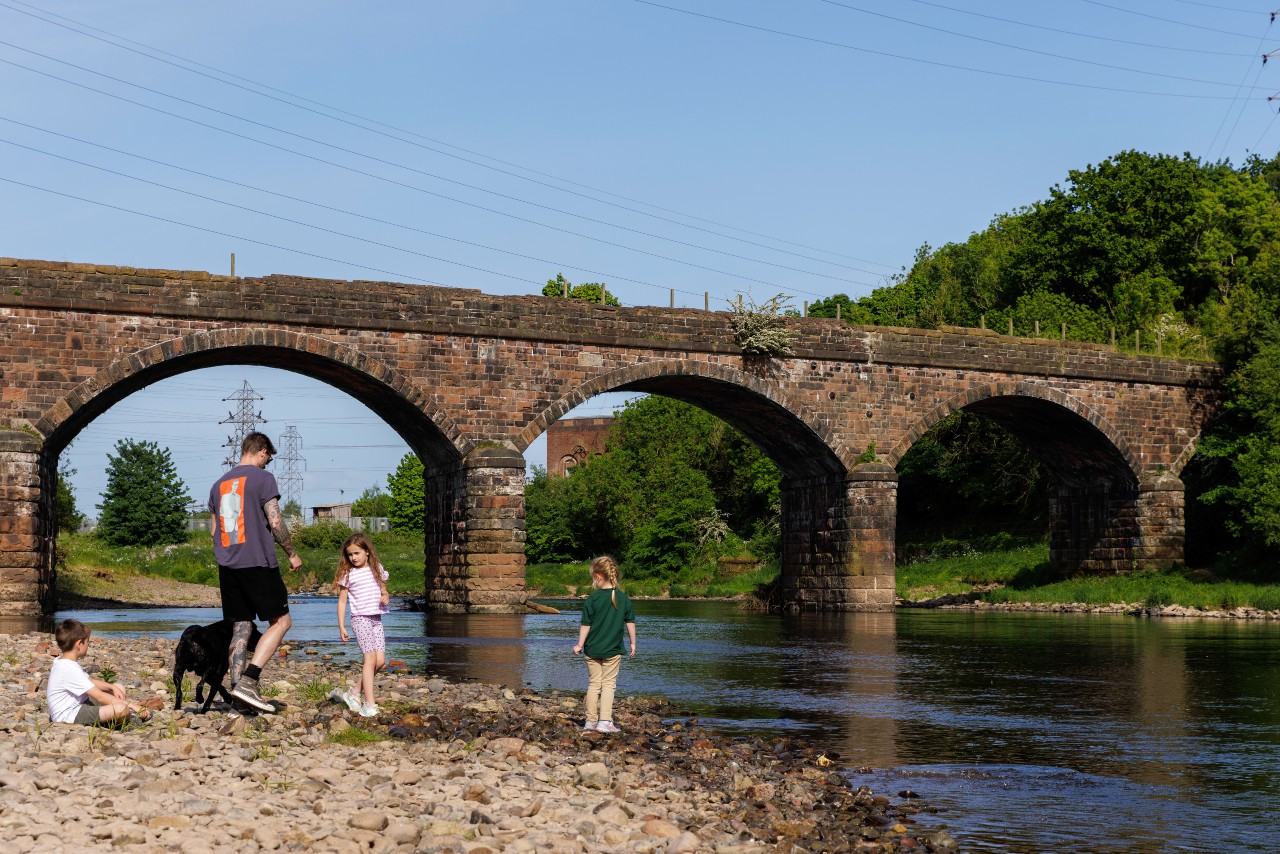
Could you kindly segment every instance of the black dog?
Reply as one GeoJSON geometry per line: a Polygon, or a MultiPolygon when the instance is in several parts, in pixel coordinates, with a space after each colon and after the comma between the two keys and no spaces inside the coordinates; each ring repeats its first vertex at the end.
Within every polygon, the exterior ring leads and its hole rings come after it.
{"type": "MultiPolygon", "coordinates": [[[[176,647],[173,677],[176,696],[174,710],[180,710],[183,702],[182,680],[185,672],[191,672],[200,677],[195,689],[196,703],[202,703],[201,713],[207,713],[215,697],[219,692],[227,703],[232,703],[232,698],[223,685],[223,680],[229,669],[229,649],[232,638],[234,622],[225,619],[206,626],[193,625],[185,629],[176,647]],[[209,690],[207,698],[202,695],[206,685],[209,690]]],[[[248,644],[249,654],[254,651],[262,633],[254,624],[248,644]]]]}

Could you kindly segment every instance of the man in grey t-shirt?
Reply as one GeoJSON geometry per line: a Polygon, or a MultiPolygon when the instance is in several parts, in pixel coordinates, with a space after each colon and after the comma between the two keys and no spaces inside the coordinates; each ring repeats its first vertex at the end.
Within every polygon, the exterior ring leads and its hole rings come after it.
{"type": "Polygon", "coordinates": [[[231,695],[259,711],[274,712],[275,707],[261,697],[257,688],[262,668],[275,652],[292,623],[288,610],[288,592],[280,573],[275,547],[277,543],[285,550],[294,571],[302,565],[279,507],[279,491],[274,476],[264,469],[276,452],[270,440],[263,433],[255,432],[244,437],[240,463],[216,481],[210,491],[209,506],[212,516],[212,537],[218,568],[224,618],[235,622],[230,652],[229,671],[233,685],[231,695]],[[250,664],[245,666],[247,645],[255,618],[266,620],[270,624],[259,640],[250,664]]]}

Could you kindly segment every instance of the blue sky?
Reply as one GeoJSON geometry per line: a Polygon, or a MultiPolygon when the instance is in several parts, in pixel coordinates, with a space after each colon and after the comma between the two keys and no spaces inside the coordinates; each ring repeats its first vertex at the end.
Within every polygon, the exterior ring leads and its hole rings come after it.
{"type": "MultiPolygon", "coordinates": [[[[962,240],[997,214],[1040,199],[1069,172],[1127,149],[1239,161],[1251,150],[1270,157],[1280,146],[1280,129],[1267,96],[1280,92],[1280,61],[1262,65],[1260,54],[1280,47],[1280,29],[1247,0],[1062,0],[1054,4],[983,0],[635,0],[306,3],[0,2],[0,255],[225,272],[234,251],[239,273],[436,282],[498,294],[532,294],[559,271],[575,282],[604,280],[625,304],[666,304],[671,287],[681,305],[722,307],[739,292],[811,300],[838,292],[861,296],[909,263],[919,245],[962,240]]],[[[66,453],[83,506],[96,503],[107,452],[118,437],[153,439],[170,448],[192,493],[200,496],[220,468],[226,403],[246,378],[261,395],[269,434],[297,425],[307,458],[305,504],[335,502],[384,479],[406,449],[395,434],[340,393],[296,375],[247,367],[187,374],[138,393],[88,427],[66,453]]]]}

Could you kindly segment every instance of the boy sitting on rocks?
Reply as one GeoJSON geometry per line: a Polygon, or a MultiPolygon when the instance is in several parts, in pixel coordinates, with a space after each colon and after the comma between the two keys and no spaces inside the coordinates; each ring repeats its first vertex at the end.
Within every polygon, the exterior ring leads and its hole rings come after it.
{"type": "Polygon", "coordinates": [[[119,721],[135,714],[143,721],[150,717],[150,711],[126,701],[124,687],[99,679],[90,677],[78,662],[87,655],[91,631],[87,625],[75,619],[64,619],[55,627],[55,638],[62,655],[53,661],[48,680],[46,694],[50,721],[57,723],[69,723],[92,726],[119,721]]]}

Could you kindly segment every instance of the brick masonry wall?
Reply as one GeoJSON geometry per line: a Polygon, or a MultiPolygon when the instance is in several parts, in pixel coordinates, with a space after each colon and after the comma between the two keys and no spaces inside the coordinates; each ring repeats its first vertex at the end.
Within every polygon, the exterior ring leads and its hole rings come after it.
{"type": "Polygon", "coordinates": [[[584,461],[590,455],[598,454],[604,450],[604,443],[614,422],[612,417],[562,419],[554,422],[547,427],[547,469],[551,476],[564,477],[570,468],[584,461]]]}
{"type": "MultiPolygon", "coordinates": [[[[156,380],[201,367],[248,362],[289,368],[335,385],[357,396],[400,432],[443,484],[429,503],[435,557],[428,560],[427,577],[457,608],[479,603],[484,585],[458,580],[474,577],[468,555],[509,555],[495,578],[523,578],[516,533],[495,552],[481,522],[489,510],[514,513],[523,500],[511,466],[498,466],[504,474],[470,474],[464,463],[479,448],[522,451],[564,413],[598,393],[614,390],[651,391],[698,403],[740,429],[770,454],[792,484],[845,482],[874,442],[875,460],[892,468],[923,433],[956,408],[982,408],[1052,461],[1072,452],[1060,472],[1076,489],[1129,487],[1179,473],[1217,402],[1217,368],[1208,364],[1114,353],[1107,347],[1006,337],[987,330],[856,328],[813,317],[786,321],[799,334],[793,358],[750,360],[734,347],[728,313],[664,308],[619,308],[544,297],[493,297],[471,290],[274,276],[251,280],[193,272],[0,259],[0,428],[32,428],[45,440],[37,468],[48,467],[81,428],[124,396],[156,380]],[[471,499],[487,492],[506,501],[502,508],[482,507],[471,499]]],[[[847,547],[831,545],[836,575],[866,576],[847,547]]],[[[792,531],[822,531],[827,520],[787,514],[792,531]]],[[[1156,530],[1141,519],[1158,505],[1134,495],[1139,531],[1156,530]]],[[[784,567],[799,591],[805,569],[798,562],[784,567]]],[[[852,525],[835,538],[866,536],[866,528],[852,525]]],[[[815,487],[810,506],[824,505],[827,487],[815,487]]],[[[1181,519],[1161,527],[1172,538],[1181,519]]]]}

